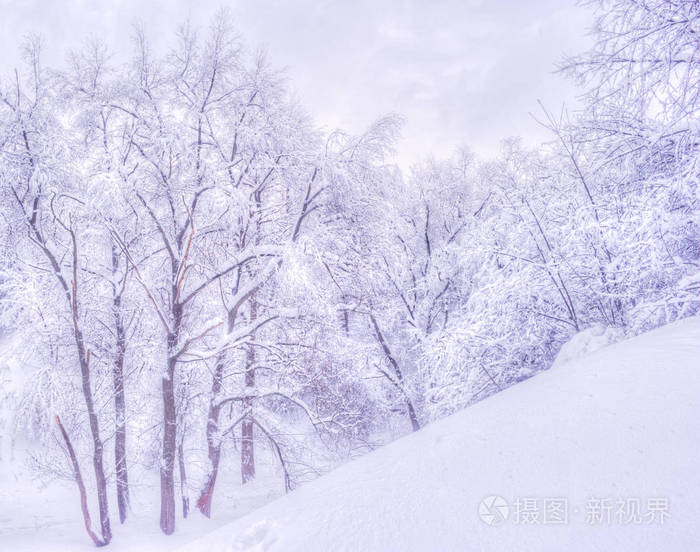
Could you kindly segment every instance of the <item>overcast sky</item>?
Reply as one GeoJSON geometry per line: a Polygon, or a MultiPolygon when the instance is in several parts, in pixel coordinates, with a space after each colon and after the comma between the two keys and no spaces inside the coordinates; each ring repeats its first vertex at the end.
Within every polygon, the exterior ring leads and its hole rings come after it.
{"type": "Polygon", "coordinates": [[[484,155],[496,153],[500,139],[517,134],[533,144],[545,135],[528,113],[538,111],[537,100],[542,100],[550,109],[559,110],[564,102],[571,109],[577,104],[575,87],[552,69],[563,54],[581,51],[590,44],[591,13],[569,0],[243,0],[187,2],[183,0],[0,0],[0,66],[3,74],[18,61],[18,46],[29,31],[41,34],[49,63],[62,63],[68,50],[78,48],[87,37],[99,36],[116,52],[127,50],[132,23],[141,20],[157,47],[165,45],[173,30],[188,16],[195,24],[204,25],[220,6],[228,7],[247,45],[266,49],[274,66],[287,68],[291,87],[319,125],[327,129],[341,127],[355,133],[385,113],[399,113],[407,120],[398,147],[398,162],[408,166],[416,157],[430,154],[444,158],[462,146],[484,155]]]}

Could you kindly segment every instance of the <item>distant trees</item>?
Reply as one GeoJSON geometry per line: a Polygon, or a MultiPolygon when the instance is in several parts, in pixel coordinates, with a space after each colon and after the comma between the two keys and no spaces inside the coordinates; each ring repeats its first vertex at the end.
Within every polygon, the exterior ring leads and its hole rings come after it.
{"type": "Polygon", "coordinates": [[[698,214],[698,93],[700,81],[699,5],[697,1],[657,1],[605,0],[598,2],[597,42],[591,51],[562,63],[562,70],[580,80],[587,90],[584,109],[577,115],[543,113],[542,122],[551,129],[553,141],[530,153],[513,142],[506,142],[500,161],[482,166],[480,177],[481,195],[488,198],[481,212],[480,230],[462,260],[468,263],[480,262],[484,273],[470,277],[471,289],[457,308],[451,324],[433,337],[423,360],[435,375],[433,406],[439,416],[549,365],[562,343],[574,332],[599,324],[634,334],[697,312],[700,233],[698,214]]]}
{"type": "Polygon", "coordinates": [[[636,315],[628,322],[638,330],[660,324],[695,312],[698,289],[697,277],[698,245],[697,190],[700,100],[700,6],[696,0],[610,0],[598,2],[597,41],[591,51],[564,61],[562,69],[586,87],[586,109],[575,123],[557,131],[572,148],[579,150],[599,178],[605,176],[606,182],[600,186],[610,195],[607,207],[616,209],[616,229],[624,230],[616,236],[625,246],[627,259],[634,258],[637,265],[620,267],[620,272],[636,281],[626,300],[636,315]]]}
{"type": "Polygon", "coordinates": [[[629,335],[697,312],[699,287],[698,166],[699,2],[602,0],[596,47],[562,66],[588,89],[585,108],[579,115],[542,113],[553,139],[533,152],[508,139],[499,158],[485,162],[465,153],[443,161],[421,160],[404,175],[388,161],[401,121],[383,117],[358,137],[336,131],[325,137],[317,132],[263,57],[249,54],[220,15],[201,38],[190,26],[181,27],[173,50],[156,57],[142,31],[136,31],[130,63],[116,68],[99,44],[73,55],[65,72],[42,69],[38,44],[29,44],[25,69],[0,83],[0,254],[0,326],[10,328],[29,346],[13,360],[27,365],[27,385],[16,398],[15,430],[24,429],[42,443],[33,460],[40,470],[77,481],[87,532],[98,546],[111,540],[108,486],[114,480],[120,522],[128,518],[134,470],[157,468],[160,478],[160,526],[167,535],[176,529],[178,477],[182,516],[189,514],[191,488],[199,511],[210,517],[220,469],[234,456],[244,484],[258,476],[260,457],[269,456],[278,467],[286,490],[318,468],[317,456],[347,456],[448,414],[549,367],[562,344],[575,333],[599,324],[629,335]],[[99,510],[100,532],[91,527],[88,495],[95,491],[99,510]],[[88,459],[95,483],[80,468],[88,459]]]}

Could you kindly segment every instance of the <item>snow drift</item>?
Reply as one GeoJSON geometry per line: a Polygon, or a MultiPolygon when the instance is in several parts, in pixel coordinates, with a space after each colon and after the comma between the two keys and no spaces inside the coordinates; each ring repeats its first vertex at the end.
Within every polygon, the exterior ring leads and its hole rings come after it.
{"type": "Polygon", "coordinates": [[[700,428],[700,318],[689,319],[602,349],[580,359],[559,366],[338,469],[328,475],[182,548],[180,552],[356,550],[367,551],[454,550],[588,550],[692,550],[700,543],[700,472],[697,457],[700,428]]]}

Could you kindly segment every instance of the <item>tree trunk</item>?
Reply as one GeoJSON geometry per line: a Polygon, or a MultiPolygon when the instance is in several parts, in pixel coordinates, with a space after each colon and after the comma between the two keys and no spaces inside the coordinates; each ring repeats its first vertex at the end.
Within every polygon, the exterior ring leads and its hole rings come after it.
{"type": "Polygon", "coordinates": [[[78,349],[81,374],[82,391],[86,404],[90,428],[93,441],[93,465],[95,473],[102,538],[103,544],[108,544],[111,540],[111,529],[109,517],[106,479],[103,464],[103,444],[100,437],[98,420],[94,405],[90,379],[89,354],[85,350],[83,337],[77,321],[77,305],[73,312],[75,337],[78,349]]]}
{"type": "MultiPolygon", "coordinates": [[[[241,469],[242,483],[244,484],[255,478],[254,446],[253,435],[253,421],[250,419],[245,419],[241,424],[241,469]]],[[[248,404],[245,405],[248,409],[248,404]]]]}
{"type": "Polygon", "coordinates": [[[220,454],[220,446],[210,447],[210,452],[209,456],[211,464],[210,471],[205,484],[200,494],[197,504],[197,506],[203,515],[207,517],[211,517],[211,507],[214,489],[218,473],[220,454]]]}
{"type": "Polygon", "coordinates": [[[115,466],[117,499],[120,522],[125,523],[130,502],[129,495],[128,474],[126,452],[126,419],[124,377],[123,370],[124,366],[126,341],[124,328],[120,313],[121,295],[114,295],[114,311],[116,335],[116,355],[113,367],[113,378],[115,413],[115,466]]]}
{"type": "MultiPolygon", "coordinates": [[[[200,493],[197,504],[199,509],[206,517],[210,517],[214,489],[217,478],[221,454],[221,432],[219,426],[219,419],[221,408],[220,397],[223,381],[225,362],[225,353],[220,353],[218,357],[212,383],[206,432],[208,451],[208,457],[210,461],[210,469],[207,480],[200,493]]],[[[230,335],[233,330],[238,312],[238,307],[235,307],[227,313],[227,331],[230,335]]]]}
{"type": "MultiPolygon", "coordinates": [[[[251,416],[243,420],[241,426],[241,475],[243,485],[255,478],[254,432],[254,423],[252,417],[253,397],[251,396],[254,391],[255,383],[255,349],[249,344],[246,355],[246,365],[245,380],[246,394],[243,404],[244,412],[251,416]]],[[[253,297],[250,302],[250,322],[253,323],[257,317],[257,304],[253,297]]]]}
{"type": "MultiPolygon", "coordinates": [[[[183,308],[182,304],[176,302],[171,305],[172,312],[173,328],[167,336],[167,372],[162,381],[163,417],[163,437],[161,467],[161,503],[160,526],[162,531],[168,536],[175,531],[175,500],[174,477],[174,466],[177,442],[177,426],[175,388],[175,372],[177,361],[177,349],[182,319],[183,308]]],[[[172,297],[178,297],[177,283],[174,269],[173,274],[173,282],[172,297]]]]}
{"type": "Polygon", "coordinates": [[[413,431],[417,431],[421,428],[413,405],[410,399],[406,398],[407,408],[409,416],[413,431]]]}
{"type": "Polygon", "coordinates": [[[369,316],[374,328],[376,337],[386,357],[393,369],[396,380],[392,379],[388,374],[384,373],[387,378],[400,392],[403,395],[406,405],[413,432],[419,430],[420,426],[416,412],[412,401],[405,388],[403,375],[399,366],[382,332],[374,315],[370,312],[369,316]]]}
{"type": "Polygon", "coordinates": [[[77,458],[73,447],[68,435],[63,426],[58,416],[55,417],[56,421],[65,443],[68,451],[72,466],[74,479],[78,487],[81,501],[81,508],[85,527],[88,534],[95,545],[99,547],[108,544],[103,541],[92,531],[91,524],[91,520],[87,500],[87,495],[84,483],[77,458]]]}
{"type": "Polygon", "coordinates": [[[189,513],[189,496],[187,488],[187,481],[182,440],[178,446],[179,476],[180,474],[180,485],[182,504],[182,510],[183,518],[187,518],[189,513]]]}
{"type": "MultiPolygon", "coordinates": [[[[161,503],[160,526],[162,531],[167,535],[173,534],[175,527],[174,469],[174,464],[176,445],[176,409],[174,387],[174,371],[175,361],[174,356],[174,344],[168,347],[168,363],[167,374],[162,380],[163,418],[163,437],[161,467],[161,503]]],[[[173,341],[171,336],[169,342],[173,341]]]]}
{"type": "Polygon", "coordinates": [[[210,461],[210,470],[205,484],[198,499],[197,506],[202,513],[207,517],[211,517],[211,507],[214,488],[218,473],[220,454],[221,440],[219,428],[219,416],[220,412],[219,395],[221,390],[224,366],[223,354],[218,357],[213,379],[206,432],[208,451],[208,457],[210,461]]]}

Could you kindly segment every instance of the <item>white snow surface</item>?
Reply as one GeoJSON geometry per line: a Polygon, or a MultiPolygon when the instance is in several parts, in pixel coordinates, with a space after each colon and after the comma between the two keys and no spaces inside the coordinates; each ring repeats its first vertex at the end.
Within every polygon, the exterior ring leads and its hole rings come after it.
{"type": "Polygon", "coordinates": [[[601,324],[598,324],[590,328],[581,331],[576,334],[566,343],[562,346],[553,363],[554,368],[558,367],[564,364],[584,357],[602,348],[610,345],[623,339],[625,334],[621,328],[615,328],[607,327],[601,324]]]}
{"type": "Polygon", "coordinates": [[[700,445],[700,318],[692,318],[601,349],[585,357],[565,363],[348,464],[315,481],[177,550],[184,552],[283,551],[587,551],[687,551],[700,549],[700,470],[698,464],[700,445]],[[496,525],[488,525],[479,516],[479,502],[492,495],[500,496],[508,506],[508,519],[496,525]],[[566,501],[568,520],[563,524],[543,523],[544,500],[566,501]],[[538,523],[526,524],[522,509],[534,499],[538,523]],[[652,502],[663,503],[667,516],[648,516],[652,502]],[[641,520],[634,520],[634,504],[640,504],[641,520]],[[519,499],[522,511],[515,511],[519,499]]]}

